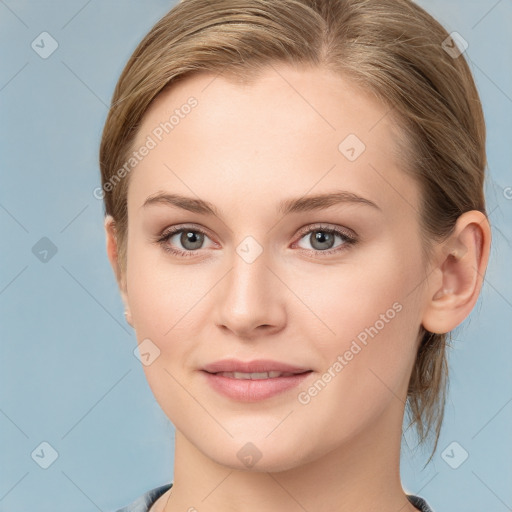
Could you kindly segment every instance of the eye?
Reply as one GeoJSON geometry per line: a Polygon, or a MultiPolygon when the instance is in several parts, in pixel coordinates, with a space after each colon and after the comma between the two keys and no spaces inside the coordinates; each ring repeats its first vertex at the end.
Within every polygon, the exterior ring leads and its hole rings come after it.
{"type": "Polygon", "coordinates": [[[301,233],[301,237],[300,240],[305,239],[313,249],[305,248],[309,252],[317,252],[327,255],[345,250],[349,246],[355,244],[357,240],[352,234],[340,228],[334,228],[320,224],[316,224],[301,233]],[[342,242],[337,245],[334,245],[337,237],[342,242]]]}
{"type": "Polygon", "coordinates": [[[205,231],[195,226],[176,226],[164,231],[160,237],[155,241],[160,244],[164,250],[172,254],[186,257],[191,256],[199,249],[201,249],[205,239],[208,235],[205,231]],[[184,249],[176,248],[176,244],[180,244],[184,249]]]}
{"type": "MultiPolygon", "coordinates": [[[[305,238],[310,244],[312,249],[299,247],[301,251],[305,251],[309,254],[314,253],[319,253],[322,255],[327,255],[345,250],[351,245],[355,244],[357,240],[351,231],[319,224],[315,224],[306,230],[302,230],[300,240],[305,238]],[[336,238],[340,239],[341,243],[334,245],[336,238]]],[[[189,257],[194,255],[198,250],[203,248],[205,237],[208,238],[208,234],[202,229],[194,225],[182,226],[174,226],[164,231],[155,241],[162,246],[165,251],[178,256],[189,257]],[[179,249],[180,245],[184,249],[179,249]]]]}

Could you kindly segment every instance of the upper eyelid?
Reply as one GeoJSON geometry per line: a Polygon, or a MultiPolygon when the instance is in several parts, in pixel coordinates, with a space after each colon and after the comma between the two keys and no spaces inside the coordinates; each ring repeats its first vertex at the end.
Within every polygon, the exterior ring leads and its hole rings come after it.
{"type": "Polygon", "coordinates": [[[299,235],[302,236],[316,230],[318,231],[325,230],[330,230],[339,232],[343,234],[349,238],[353,238],[353,239],[357,238],[356,233],[352,230],[348,228],[340,226],[335,226],[325,223],[314,223],[303,228],[299,229],[299,235]]]}
{"type": "MultiPolygon", "coordinates": [[[[351,229],[344,227],[331,225],[327,223],[314,223],[298,229],[298,241],[304,236],[316,230],[330,230],[338,232],[338,236],[341,234],[352,240],[357,239],[357,234],[351,229]]],[[[186,230],[201,232],[210,238],[209,230],[193,223],[192,224],[176,225],[170,227],[163,230],[161,235],[159,238],[164,239],[186,230]]]]}
{"type": "Polygon", "coordinates": [[[211,238],[209,231],[205,228],[192,224],[186,224],[184,225],[175,225],[164,229],[161,233],[160,238],[164,238],[172,235],[173,236],[176,234],[187,230],[192,231],[196,231],[204,234],[211,238]]]}

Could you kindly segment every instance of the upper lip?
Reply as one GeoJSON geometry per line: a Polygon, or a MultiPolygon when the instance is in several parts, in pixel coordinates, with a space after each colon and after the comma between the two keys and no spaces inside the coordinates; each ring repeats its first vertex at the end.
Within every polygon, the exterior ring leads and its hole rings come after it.
{"type": "Polygon", "coordinates": [[[312,370],[309,368],[304,368],[277,361],[260,359],[246,362],[234,359],[224,359],[205,365],[202,369],[207,372],[212,373],[227,372],[256,373],[274,371],[279,371],[289,373],[301,373],[312,370]]]}

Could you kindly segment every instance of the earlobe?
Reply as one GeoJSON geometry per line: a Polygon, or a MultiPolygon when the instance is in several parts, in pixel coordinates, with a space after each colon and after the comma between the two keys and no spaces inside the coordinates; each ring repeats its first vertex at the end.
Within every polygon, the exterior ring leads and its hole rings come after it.
{"type": "Polygon", "coordinates": [[[106,245],[107,255],[111,265],[113,269],[117,280],[118,275],[117,252],[117,243],[115,229],[115,221],[111,215],[106,215],[105,218],[104,224],[106,239],[106,245]]]}
{"type": "Polygon", "coordinates": [[[489,224],[484,214],[478,211],[469,211],[460,216],[455,226],[453,233],[438,249],[438,266],[435,270],[436,277],[427,288],[427,302],[422,321],[423,327],[428,331],[434,333],[445,333],[449,332],[462,323],[472,310],[478,298],[482,284],[489,257],[491,233],[489,224]]]}
{"type": "Polygon", "coordinates": [[[130,310],[128,306],[126,306],[127,308],[124,312],[125,318],[128,324],[132,327],[133,327],[133,323],[131,314],[130,310]]]}
{"type": "Polygon", "coordinates": [[[106,237],[106,245],[107,255],[113,270],[125,308],[124,314],[128,324],[133,327],[132,317],[127,295],[125,283],[123,278],[118,259],[118,251],[116,231],[115,221],[111,215],[106,215],[104,224],[106,237]]]}

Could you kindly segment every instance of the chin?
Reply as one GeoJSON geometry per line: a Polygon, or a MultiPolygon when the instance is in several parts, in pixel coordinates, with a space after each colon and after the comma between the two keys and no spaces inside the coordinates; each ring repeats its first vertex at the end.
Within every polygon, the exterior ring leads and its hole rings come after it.
{"type": "Polygon", "coordinates": [[[299,450],[298,446],[282,446],[282,444],[277,442],[274,443],[267,439],[266,442],[262,441],[238,443],[230,443],[230,446],[222,445],[218,445],[218,452],[211,452],[211,445],[207,446],[207,451],[202,452],[212,460],[217,463],[233,470],[255,472],[280,472],[290,470],[307,462],[307,459],[314,459],[314,455],[308,456],[299,450]]]}

